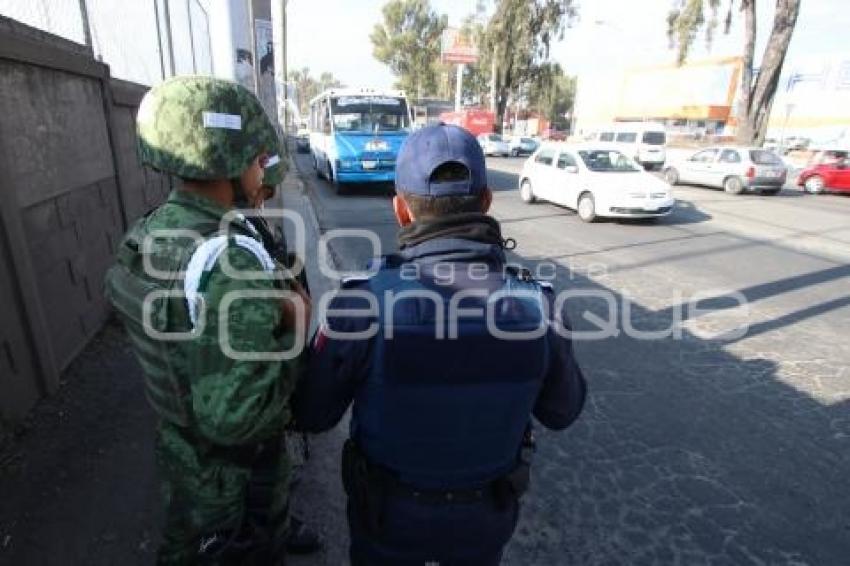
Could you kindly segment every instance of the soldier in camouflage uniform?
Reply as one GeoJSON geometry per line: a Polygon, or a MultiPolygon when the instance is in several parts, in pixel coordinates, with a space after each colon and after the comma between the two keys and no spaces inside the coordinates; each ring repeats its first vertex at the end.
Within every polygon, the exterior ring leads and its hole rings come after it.
{"type": "Polygon", "coordinates": [[[107,275],[107,293],[124,324],[145,374],[147,396],[160,418],[155,449],[163,480],[168,514],[158,564],[278,564],[283,558],[282,544],[287,526],[289,462],[283,446],[283,431],[290,419],[288,401],[297,376],[299,359],[284,361],[272,354],[289,350],[302,338],[309,320],[309,301],[295,282],[280,279],[280,266],[266,252],[254,227],[240,214],[233,214],[234,201],[253,201],[261,188],[266,155],[275,149],[267,134],[270,124],[256,96],[237,84],[213,78],[183,77],[167,80],[146,94],[136,118],[141,159],[153,168],[183,179],[183,187],[171,193],[167,202],[134,224],[120,244],[116,264],[107,275]],[[273,292],[296,292],[305,308],[296,309],[291,301],[267,297],[273,292]]]}

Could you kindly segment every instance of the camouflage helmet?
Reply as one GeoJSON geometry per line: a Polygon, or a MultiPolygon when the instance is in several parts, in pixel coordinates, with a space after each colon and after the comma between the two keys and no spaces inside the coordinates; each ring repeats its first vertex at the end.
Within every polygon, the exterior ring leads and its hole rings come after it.
{"type": "Polygon", "coordinates": [[[169,79],[151,89],[143,98],[137,116],[137,129],[139,150],[142,161],[161,171],[187,179],[206,180],[238,178],[258,154],[276,149],[269,147],[268,130],[273,128],[263,108],[255,95],[237,83],[217,78],[193,76],[183,76],[169,79]]]}
{"type": "Polygon", "coordinates": [[[274,127],[270,123],[262,143],[267,144],[269,161],[264,171],[263,185],[273,187],[279,185],[288,169],[288,164],[285,157],[280,139],[274,127]]]}

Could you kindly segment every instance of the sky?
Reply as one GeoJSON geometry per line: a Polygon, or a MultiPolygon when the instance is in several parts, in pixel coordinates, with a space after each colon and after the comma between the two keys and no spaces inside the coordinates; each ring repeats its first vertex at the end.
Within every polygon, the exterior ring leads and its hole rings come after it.
{"type": "MultiPolygon", "coordinates": [[[[382,20],[381,9],[386,0],[288,0],[288,19],[289,35],[288,48],[289,69],[299,69],[307,65],[315,76],[329,70],[346,85],[390,88],[395,79],[387,67],[373,58],[369,36],[375,25],[382,20]]],[[[674,0],[582,0],[579,7],[580,18],[567,30],[563,41],[553,46],[551,59],[560,63],[571,74],[581,74],[603,66],[639,66],[673,62],[675,55],[668,47],[665,18],[674,0]]],[[[848,0],[802,0],[802,8],[788,58],[837,53],[850,54],[850,12],[848,0]]],[[[741,25],[736,25],[728,37],[718,30],[711,51],[707,50],[701,36],[697,41],[691,57],[695,59],[740,53],[741,25]]],[[[476,0],[430,0],[434,9],[449,16],[450,25],[459,25],[465,16],[474,11],[476,0]]],[[[758,0],[759,41],[757,54],[763,49],[771,25],[773,0],[758,0]]]]}

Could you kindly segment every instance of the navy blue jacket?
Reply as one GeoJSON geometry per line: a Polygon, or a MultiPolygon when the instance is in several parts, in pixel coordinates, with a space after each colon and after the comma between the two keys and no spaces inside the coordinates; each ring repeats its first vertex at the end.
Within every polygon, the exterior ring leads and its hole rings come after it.
{"type": "MultiPolygon", "coordinates": [[[[365,330],[378,322],[372,317],[333,317],[333,311],[339,309],[365,309],[368,303],[364,298],[336,297],[330,301],[326,327],[320,327],[312,342],[307,374],[300,380],[292,400],[296,426],[305,432],[321,432],[333,428],[342,418],[370,371],[376,339],[351,340],[340,340],[328,337],[328,330],[347,333],[365,330]]],[[[581,371],[574,358],[571,341],[556,333],[551,326],[546,335],[549,359],[544,361],[546,368],[542,386],[533,409],[533,415],[541,424],[550,429],[560,430],[570,425],[581,412],[586,394],[586,384],[581,371]]],[[[490,269],[502,272],[506,260],[500,246],[459,238],[436,238],[405,249],[399,254],[404,262],[426,266],[436,262],[455,263],[464,270],[469,263],[486,264],[490,269]]],[[[357,290],[362,287],[362,282],[347,282],[342,288],[357,290]]],[[[554,298],[549,290],[546,294],[550,307],[548,311],[551,317],[554,298]]],[[[562,323],[567,326],[566,313],[562,313],[562,323]]],[[[440,360],[433,360],[434,365],[440,364],[440,360]]]]}

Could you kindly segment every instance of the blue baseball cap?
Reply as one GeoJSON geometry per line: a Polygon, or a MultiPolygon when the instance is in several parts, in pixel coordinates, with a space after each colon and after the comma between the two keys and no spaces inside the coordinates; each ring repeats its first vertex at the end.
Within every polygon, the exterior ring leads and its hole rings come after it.
{"type": "Polygon", "coordinates": [[[482,193],[487,186],[485,157],[477,139],[464,129],[457,126],[440,123],[440,124],[423,128],[411,134],[400,149],[396,163],[395,187],[398,191],[415,195],[428,196],[474,195],[482,193]],[[464,165],[469,171],[468,179],[460,181],[432,181],[432,175],[438,167],[452,161],[464,165]]]}

